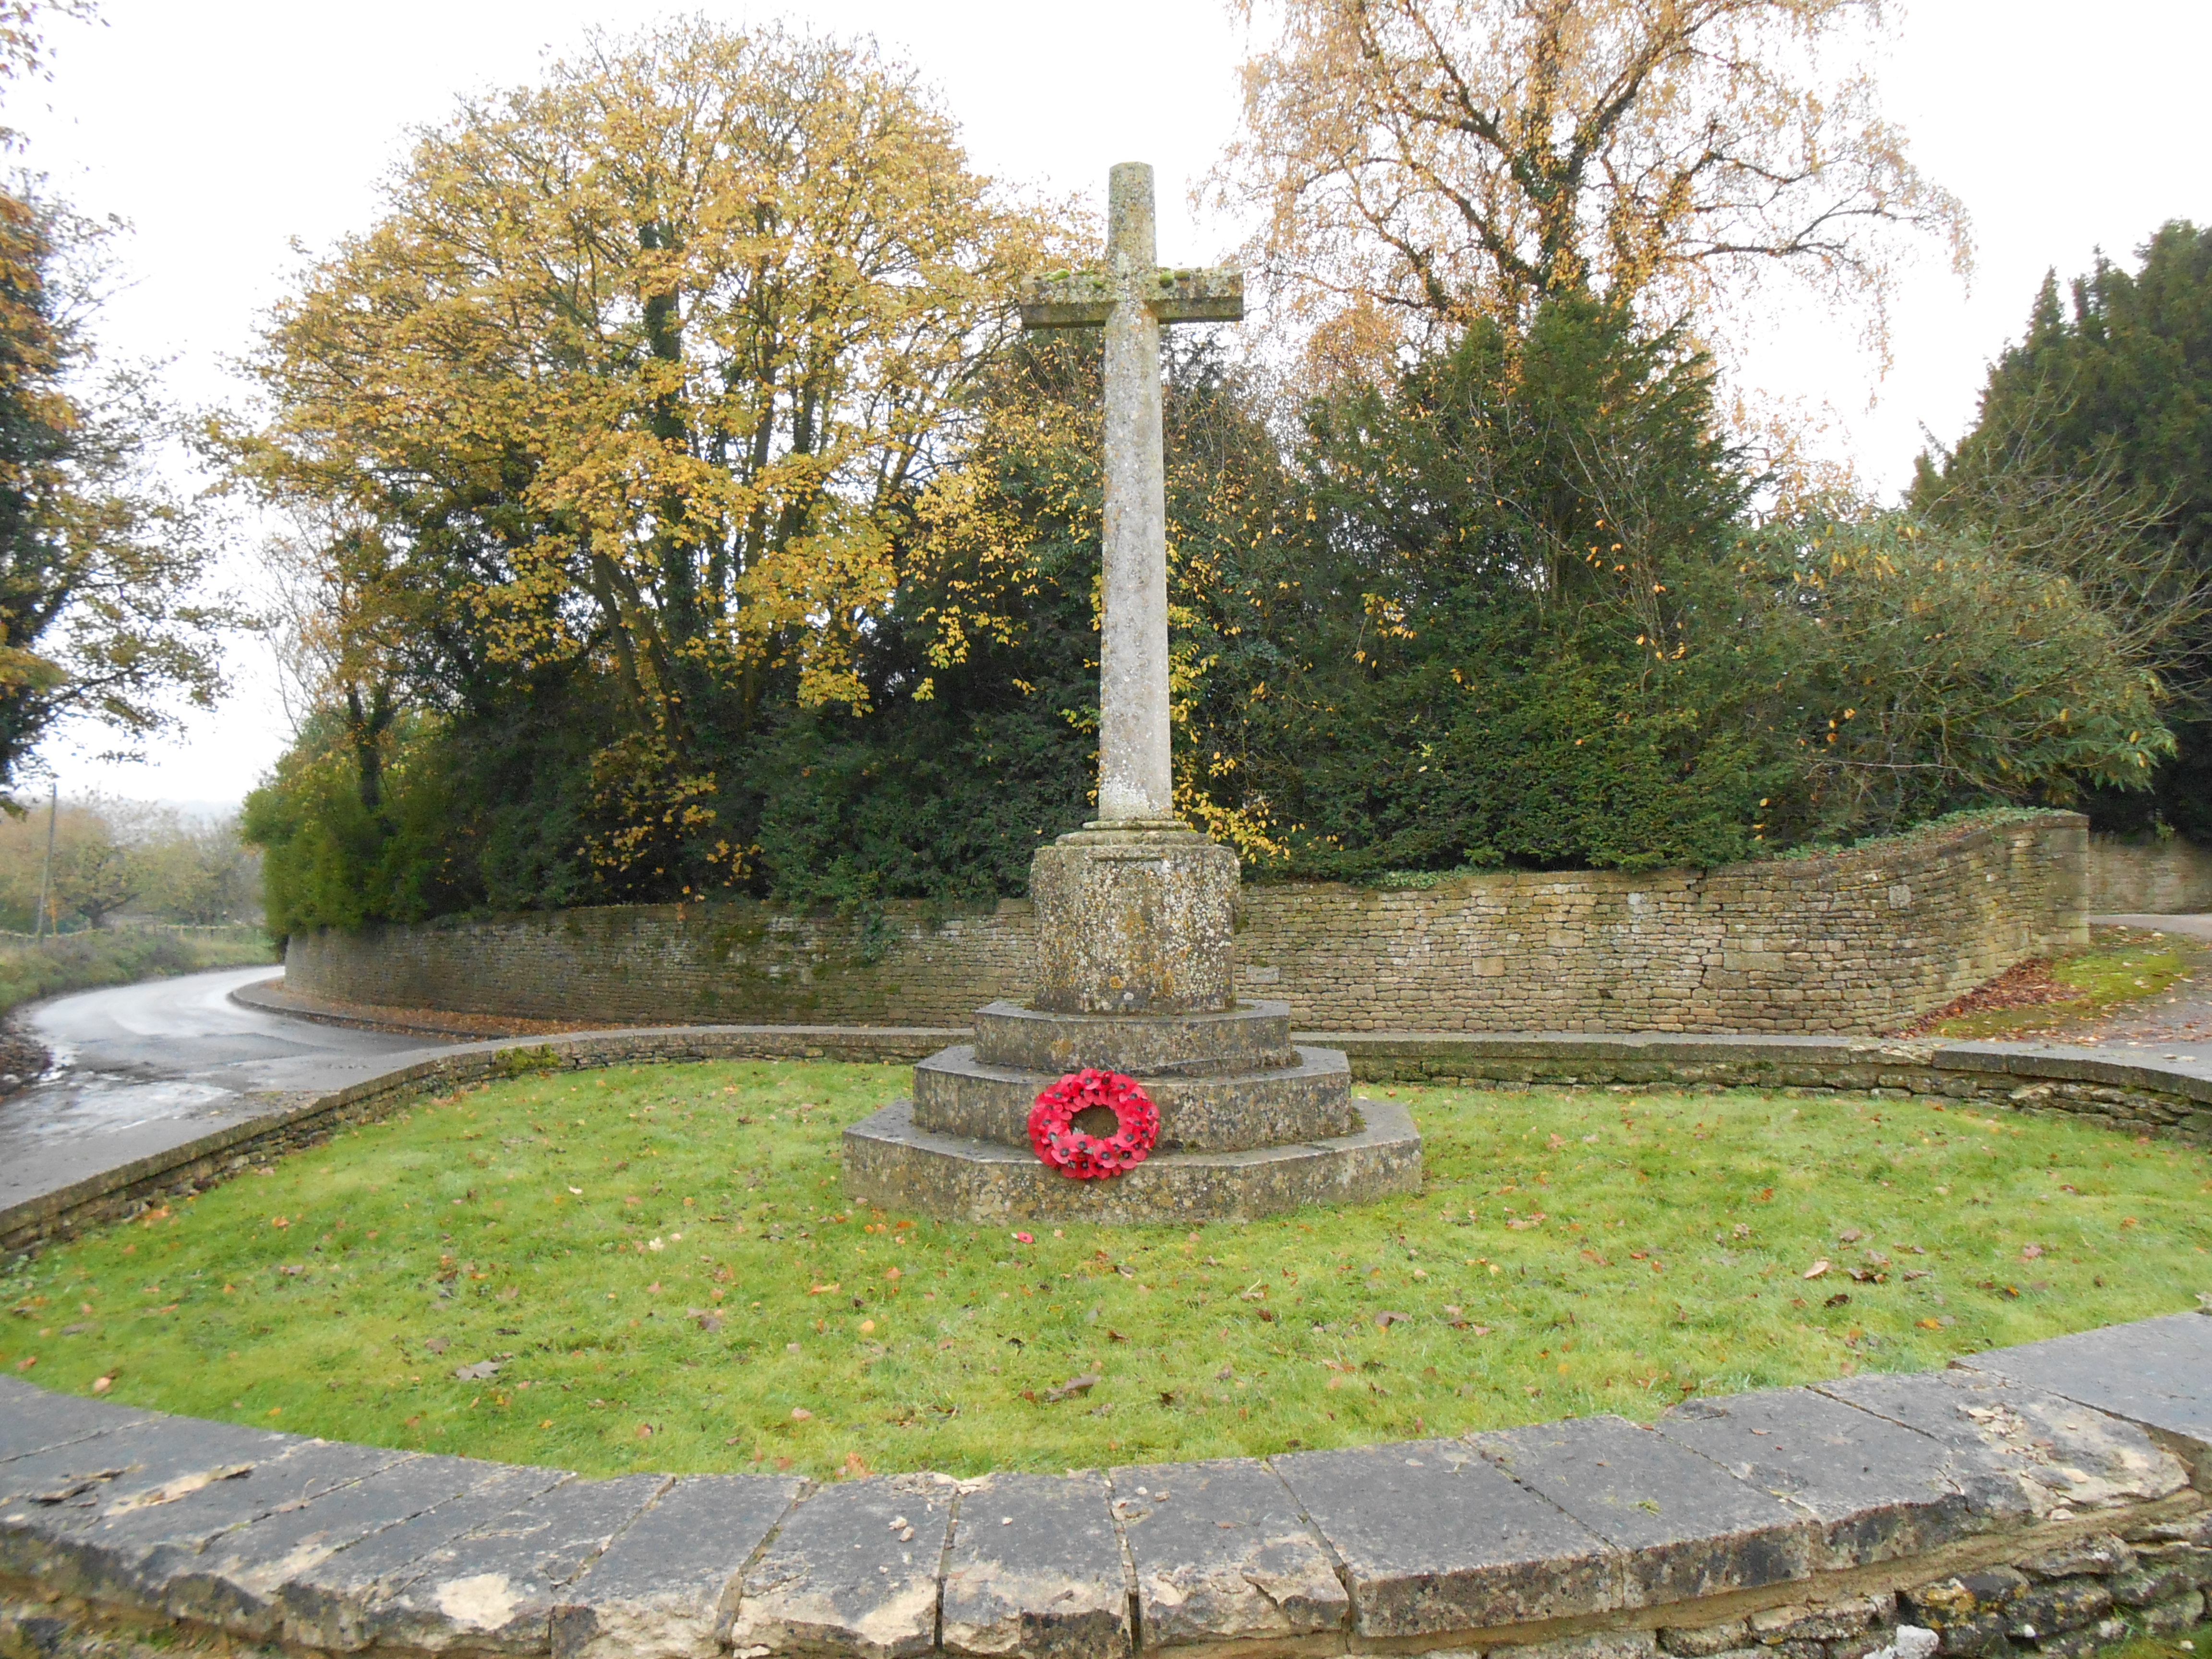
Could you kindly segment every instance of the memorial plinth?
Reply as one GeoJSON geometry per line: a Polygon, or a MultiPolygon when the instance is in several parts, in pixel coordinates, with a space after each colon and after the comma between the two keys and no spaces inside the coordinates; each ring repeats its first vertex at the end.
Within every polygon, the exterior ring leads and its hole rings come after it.
{"type": "Polygon", "coordinates": [[[1234,999],[1233,907],[1238,867],[1233,853],[1180,826],[1121,831],[1094,825],[1038,852],[1031,872],[1037,908],[1041,993],[1031,1004],[994,1003],[978,1012],[974,1042],[947,1048],[915,1066],[914,1093],[845,1132],[845,1188],[854,1201],[974,1221],[1084,1221],[1115,1224],[1252,1218],[1305,1206],[1364,1201],[1420,1189],[1420,1139],[1402,1106],[1353,1097],[1344,1054],[1291,1042],[1288,1003],[1234,999]],[[1072,1180],[1038,1159],[1027,1140],[1027,1115],[1038,1094],[1067,1073],[1092,1067],[1135,1077],[1160,1113],[1158,1142],[1144,1163],[1109,1180],[1072,1180]]]}
{"type": "Polygon", "coordinates": [[[1233,271],[1157,270],[1151,167],[1125,163],[1112,169],[1105,269],[1034,279],[1021,300],[1030,328],[1097,326],[1107,334],[1098,820],[1037,851],[1030,879],[1036,920],[1039,988],[1029,1005],[994,1004],[978,1013],[974,1043],[947,1048],[917,1066],[915,1092],[845,1132],[845,1188],[855,1201],[975,1220],[1030,1219],[1132,1223],[1245,1218],[1312,1204],[1358,1201],[1420,1188],[1420,1140],[1402,1107],[1353,1097],[1344,1054],[1291,1043],[1288,1004],[1236,1000],[1233,943],[1237,856],[1173,816],[1159,332],[1165,323],[1233,320],[1243,316],[1243,278],[1233,271]],[[1146,1160],[1108,1179],[1072,1179],[1041,1160],[1028,1141],[1028,1113],[1041,1092],[1086,1068],[1133,1077],[1159,1112],[1158,1139],[1146,1160]]]}

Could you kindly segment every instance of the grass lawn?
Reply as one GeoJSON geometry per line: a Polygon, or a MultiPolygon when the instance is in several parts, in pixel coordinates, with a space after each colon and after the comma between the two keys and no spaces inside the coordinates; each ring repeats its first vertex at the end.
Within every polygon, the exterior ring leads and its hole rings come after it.
{"type": "Polygon", "coordinates": [[[1198,1231],[1038,1227],[1036,1236],[848,1208],[837,1188],[838,1131],[907,1086],[904,1068],[802,1062],[714,1064],[530,1076],[430,1102],[214,1189],[191,1203],[55,1248],[0,1279],[0,1364],[53,1388],[294,1431],[611,1473],[632,1469],[1041,1469],[1334,1445],[1613,1410],[1646,1419],[1690,1391],[1727,1392],[1875,1369],[1933,1368],[1957,1353],[2191,1307],[2212,1285],[2212,1156],[2067,1121],[1857,1096],[1400,1089],[1425,1136],[1429,1189],[1417,1199],[1198,1231]]]}

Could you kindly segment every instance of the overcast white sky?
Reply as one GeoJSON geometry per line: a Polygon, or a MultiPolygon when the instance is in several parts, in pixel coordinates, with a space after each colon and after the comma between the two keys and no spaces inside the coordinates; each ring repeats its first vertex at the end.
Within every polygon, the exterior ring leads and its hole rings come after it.
{"type": "MultiPolygon", "coordinates": [[[[29,135],[29,160],[84,211],[122,215],[136,229],[121,252],[132,286],[113,301],[100,331],[115,355],[173,358],[173,388],[194,404],[234,395],[225,369],[295,263],[290,242],[319,247],[370,219],[374,181],[402,149],[405,127],[441,118],[459,91],[533,79],[544,53],[565,52],[592,25],[621,31],[681,9],[741,19],[778,10],[702,0],[680,7],[636,0],[383,0],[370,7],[266,0],[104,0],[103,24],[57,27],[53,82],[19,94],[13,118],[29,135]]],[[[1895,368],[1881,383],[1829,319],[1793,317],[1758,348],[1747,376],[1768,390],[1835,410],[1832,446],[1885,491],[1903,486],[1923,425],[1948,440],[1969,420],[1987,362],[2019,328],[2043,270],[2081,271],[2098,247],[2125,258],[2166,218],[2212,219],[2198,84],[2212,49],[2212,6],[2204,0],[1914,0],[1884,64],[1887,103],[1925,170],[1963,198],[1973,218],[1978,264],[1970,292],[1931,253],[1895,316],[1895,368]]],[[[1226,234],[1194,222],[1182,198],[1232,131],[1242,35],[1209,0],[1125,0],[1104,8],[1018,0],[795,0],[782,11],[836,31],[872,33],[942,87],[981,167],[1007,176],[1099,195],[1112,161],[1150,159],[1159,170],[1162,258],[1193,264],[1224,252],[1226,234]]],[[[254,646],[239,647],[237,696],[147,764],[111,768],[57,751],[62,786],[149,799],[235,801],[278,754],[287,734],[254,646]]]]}

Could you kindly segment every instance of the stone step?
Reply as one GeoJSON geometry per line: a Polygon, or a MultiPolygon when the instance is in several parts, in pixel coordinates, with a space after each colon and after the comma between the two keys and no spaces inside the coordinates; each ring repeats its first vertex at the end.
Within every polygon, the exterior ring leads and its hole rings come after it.
{"type": "MultiPolygon", "coordinates": [[[[1227,1152],[1342,1136],[1357,1131],[1359,1118],[1352,1103],[1349,1062],[1340,1050],[1296,1048],[1297,1064],[1250,1072],[1212,1074],[1167,1073],[1143,1079],[1141,1085],[1160,1113],[1158,1150],[1227,1152]]],[[[1064,1073],[990,1066],[977,1060],[972,1045],[947,1048],[917,1065],[915,1074],[914,1121],[925,1130],[1028,1148],[1027,1121],[1036,1097],[1064,1073]]]]}
{"type": "Polygon", "coordinates": [[[1297,1064],[1290,1033],[1290,1004],[1282,1000],[1245,1000],[1219,1013],[1170,1016],[1062,1014],[1001,1000],[976,1012],[974,1049],[982,1063],[1011,1070],[1048,1073],[1055,1077],[1082,1069],[1097,1068],[1145,1078],[1181,1073],[1239,1073],[1297,1064]]]}
{"type": "Polygon", "coordinates": [[[1355,1100],[1363,1126],[1351,1135],[1236,1152],[1157,1153],[1119,1176],[1103,1180],[1070,1179],[1039,1161],[1029,1147],[931,1133],[915,1124],[912,1101],[898,1100],[844,1132],[844,1191],[854,1201],[890,1211],[989,1223],[1029,1220],[1113,1224],[1186,1224],[1204,1221],[1251,1219],[1312,1206],[1341,1206],[1421,1191],[1421,1143],[1408,1111],[1397,1101],[1355,1100]]]}

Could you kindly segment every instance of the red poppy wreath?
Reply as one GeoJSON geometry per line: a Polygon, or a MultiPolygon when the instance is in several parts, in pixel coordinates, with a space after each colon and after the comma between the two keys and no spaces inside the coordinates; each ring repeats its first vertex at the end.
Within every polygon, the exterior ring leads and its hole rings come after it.
{"type": "Polygon", "coordinates": [[[1072,1179],[1103,1179],[1115,1176],[1146,1159],[1156,1142],[1159,1124],[1158,1109],[1134,1079],[1124,1074],[1088,1069],[1066,1076],[1038,1095],[1028,1117],[1029,1139],[1039,1159],[1072,1179]],[[1113,1113],[1117,1127],[1110,1136],[1096,1136],[1075,1127],[1074,1121],[1080,1114],[1100,1107],[1113,1113]]]}

